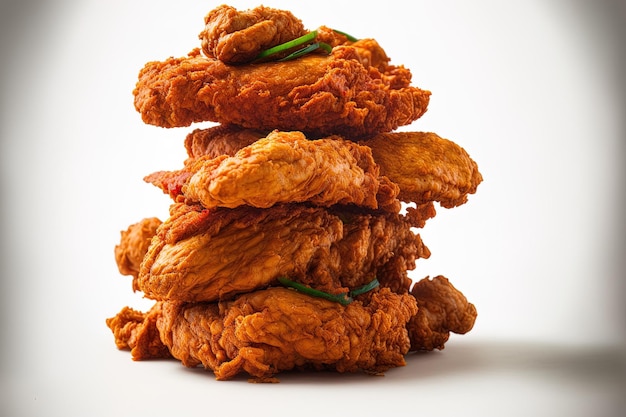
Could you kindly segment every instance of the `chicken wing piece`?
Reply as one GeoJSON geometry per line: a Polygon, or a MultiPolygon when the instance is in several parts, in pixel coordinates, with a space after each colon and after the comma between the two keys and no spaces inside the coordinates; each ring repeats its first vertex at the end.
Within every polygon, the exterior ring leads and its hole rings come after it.
{"type": "Polygon", "coordinates": [[[430,351],[436,349],[443,349],[446,342],[449,338],[451,332],[459,334],[465,334],[473,328],[477,315],[476,307],[443,276],[438,276],[432,279],[426,278],[414,283],[411,293],[417,300],[418,312],[410,321],[407,326],[411,341],[411,351],[421,350],[430,351]]]}
{"type": "Polygon", "coordinates": [[[300,19],[296,18],[291,12],[262,6],[249,10],[239,11],[233,7],[226,5],[222,5],[209,12],[205,17],[205,29],[198,35],[202,42],[202,49],[206,56],[216,58],[228,64],[246,63],[252,61],[261,51],[292,40],[307,33],[300,19]]]}
{"type": "Polygon", "coordinates": [[[180,203],[172,205],[171,216],[158,230],[145,257],[133,288],[139,288],[148,297],[156,300],[207,301],[232,298],[235,294],[247,292],[276,283],[279,277],[284,277],[329,293],[340,294],[378,278],[381,285],[399,292],[408,292],[411,282],[407,271],[415,268],[415,259],[428,257],[430,253],[421,240],[411,229],[411,225],[402,215],[386,213],[372,214],[336,208],[330,210],[300,205],[278,205],[268,209],[257,209],[249,207],[210,210],[180,203]]]}
{"type": "Polygon", "coordinates": [[[431,92],[410,86],[411,72],[403,67],[379,63],[371,67],[371,59],[387,55],[374,40],[362,40],[350,45],[337,45],[329,55],[310,54],[292,61],[230,66],[218,60],[204,57],[197,48],[186,57],[168,59],[162,62],[150,62],[142,69],[134,92],[136,108],[146,123],[164,127],[176,127],[187,126],[195,122],[210,121],[263,130],[296,130],[318,136],[341,134],[356,137],[391,131],[416,120],[426,111],[431,92]],[[385,71],[381,72],[377,67],[383,67],[385,71]]]}
{"type": "Polygon", "coordinates": [[[380,167],[380,173],[388,178],[400,187],[399,197],[402,201],[420,204],[431,201],[437,201],[444,207],[449,208],[464,204],[467,200],[469,194],[475,193],[478,186],[482,181],[482,176],[478,170],[477,165],[463,148],[451,141],[440,137],[434,133],[420,132],[396,132],[380,134],[371,139],[359,142],[371,148],[374,159],[380,167]]]}
{"type": "Polygon", "coordinates": [[[174,357],[180,360],[185,366],[192,367],[202,364],[205,368],[213,370],[218,380],[230,379],[243,372],[261,381],[271,380],[278,372],[295,369],[331,369],[340,372],[364,371],[378,373],[396,367],[405,365],[404,355],[409,351],[410,343],[405,325],[417,310],[415,299],[408,294],[396,294],[387,289],[376,290],[362,301],[356,301],[346,306],[330,301],[309,296],[290,289],[275,287],[242,295],[232,302],[204,304],[163,303],[162,318],[156,322],[162,339],[174,357]]]}

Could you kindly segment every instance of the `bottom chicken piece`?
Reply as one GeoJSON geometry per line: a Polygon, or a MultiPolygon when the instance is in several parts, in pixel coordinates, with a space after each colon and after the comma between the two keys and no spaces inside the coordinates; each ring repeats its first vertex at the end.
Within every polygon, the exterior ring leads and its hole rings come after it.
{"type": "Polygon", "coordinates": [[[278,382],[276,375],[283,371],[308,369],[353,372],[381,373],[391,368],[405,365],[405,356],[409,351],[443,349],[450,332],[465,333],[472,329],[476,316],[476,308],[443,276],[432,279],[423,279],[414,285],[413,292],[419,299],[410,294],[395,294],[387,288],[380,288],[357,297],[355,301],[346,305],[301,293],[290,288],[274,287],[241,295],[234,300],[214,303],[184,303],[171,301],[157,302],[149,312],[141,313],[126,307],[116,316],[107,320],[107,324],[114,334],[119,349],[130,349],[134,360],[174,357],[188,367],[202,366],[213,371],[218,380],[231,379],[240,374],[248,374],[253,382],[278,382]]]}

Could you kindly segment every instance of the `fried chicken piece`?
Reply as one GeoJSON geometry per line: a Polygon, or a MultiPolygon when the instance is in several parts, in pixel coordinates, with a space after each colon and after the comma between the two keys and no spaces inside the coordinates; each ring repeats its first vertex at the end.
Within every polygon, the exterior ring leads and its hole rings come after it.
{"type": "Polygon", "coordinates": [[[162,171],[146,176],[145,180],[157,186],[176,200],[181,193],[189,203],[200,203],[207,208],[223,207],[234,208],[244,205],[265,208],[281,203],[304,202],[326,207],[338,204],[350,204],[393,212],[398,212],[402,206],[397,198],[398,187],[387,178],[379,176],[379,169],[372,156],[369,148],[335,136],[317,140],[309,140],[300,132],[275,132],[241,149],[232,157],[224,155],[214,158],[207,156],[188,160],[183,170],[172,172],[162,171]]]}
{"type": "Polygon", "coordinates": [[[482,177],[476,164],[462,147],[451,141],[440,137],[434,133],[420,132],[396,132],[380,134],[371,139],[359,142],[371,148],[374,159],[379,166],[381,174],[386,176],[400,187],[399,197],[402,201],[420,204],[432,201],[438,201],[442,207],[450,208],[466,203],[469,194],[475,193],[478,185],[482,182],[482,177]]]}
{"type": "Polygon", "coordinates": [[[407,271],[415,268],[415,259],[428,257],[430,253],[421,240],[411,229],[410,223],[401,215],[388,213],[365,213],[336,207],[330,210],[302,205],[278,205],[268,209],[258,209],[245,206],[234,209],[221,209],[211,210],[179,203],[172,206],[171,216],[159,229],[141,266],[140,273],[133,286],[144,292],[145,296],[156,300],[209,301],[232,298],[235,294],[247,292],[273,284],[282,276],[329,293],[340,294],[378,278],[382,286],[390,287],[397,292],[408,292],[411,283],[407,271]]]}
{"type": "MultiPolygon", "coordinates": [[[[234,208],[243,205],[266,208],[278,203],[307,202],[322,206],[329,206],[337,204],[353,204],[374,209],[380,208],[377,196],[380,183],[387,180],[379,177],[379,170],[368,148],[337,137],[310,141],[300,132],[275,132],[240,150],[233,157],[209,158],[200,159],[191,169],[193,174],[181,190],[189,200],[201,203],[205,208],[222,207],[234,208]]],[[[393,200],[380,202],[382,206],[400,207],[393,200]]]]}
{"type": "Polygon", "coordinates": [[[161,317],[161,303],[156,303],[148,313],[144,313],[125,306],[117,315],[106,320],[106,324],[114,334],[116,346],[120,349],[130,350],[134,360],[161,358],[168,358],[172,357],[167,346],[162,343],[156,324],[157,320],[161,317]]]}
{"type": "Polygon", "coordinates": [[[475,306],[443,276],[437,276],[431,280],[426,278],[415,283],[410,292],[417,299],[418,312],[410,321],[407,326],[411,341],[411,351],[422,350],[430,351],[436,349],[442,349],[449,338],[450,333],[465,334],[473,328],[477,314],[475,306]]]}
{"type": "Polygon", "coordinates": [[[362,371],[379,373],[405,364],[404,356],[411,346],[405,325],[417,310],[414,298],[408,294],[396,294],[387,289],[372,292],[365,300],[352,302],[346,306],[326,300],[309,296],[290,289],[275,287],[239,296],[235,301],[206,304],[186,304],[178,302],[163,302],[162,317],[156,322],[162,340],[175,358],[179,359],[185,366],[192,367],[202,364],[205,368],[213,370],[218,380],[228,380],[243,372],[261,381],[271,380],[278,372],[296,369],[332,369],[342,373],[362,371]]]}
{"type": "Polygon", "coordinates": [[[117,265],[119,270],[122,275],[132,275],[135,279],[138,275],[141,263],[147,251],[152,238],[155,234],[157,229],[162,223],[158,218],[153,217],[151,218],[146,218],[128,227],[127,230],[121,232],[121,236],[120,243],[115,246],[114,252],[117,265]]]}
{"type": "Polygon", "coordinates": [[[338,134],[359,137],[393,130],[416,120],[426,111],[431,92],[410,86],[411,72],[404,67],[385,64],[370,67],[372,58],[387,56],[374,40],[362,40],[350,45],[336,46],[329,55],[310,54],[291,61],[229,66],[218,60],[205,57],[196,49],[184,58],[170,58],[163,62],[150,62],[142,69],[134,92],[136,108],[146,123],[164,127],[176,127],[187,126],[195,122],[210,121],[263,130],[299,130],[315,136],[338,134]],[[378,67],[385,67],[382,73],[378,67]]]}
{"type": "Polygon", "coordinates": [[[240,11],[228,5],[222,5],[209,12],[205,17],[205,28],[199,36],[204,54],[208,57],[213,57],[227,64],[234,64],[250,62],[262,51],[283,43],[290,41],[307,33],[300,19],[296,18],[291,12],[262,6],[250,10],[240,11]]]}

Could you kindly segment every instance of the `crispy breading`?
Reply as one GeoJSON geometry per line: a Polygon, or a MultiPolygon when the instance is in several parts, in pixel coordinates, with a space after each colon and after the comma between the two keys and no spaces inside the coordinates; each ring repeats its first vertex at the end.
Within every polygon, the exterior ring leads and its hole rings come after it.
{"type": "Polygon", "coordinates": [[[299,130],[314,135],[342,134],[357,137],[391,131],[416,120],[426,111],[431,92],[410,86],[411,72],[402,66],[385,65],[384,73],[369,64],[371,57],[385,54],[373,40],[363,40],[351,45],[341,45],[334,48],[329,56],[311,54],[292,61],[229,66],[218,60],[205,57],[196,49],[186,57],[149,62],[140,72],[134,94],[136,108],[146,123],[164,127],[188,126],[195,122],[210,121],[263,130],[299,130]]]}
{"type": "Polygon", "coordinates": [[[380,134],[368,140],[359,142],[371,148],[374,159],[380,167],[381,173],[399,186],[400,190],[399,198],[403,201],[420,204],[432,201],[438,201],[442,207],[450,208],[466,203],[469,194],[475,193],[478,186],[482,181],[482,177],[475,162],[462,147],[447,139],[442,138],[435,133],[423,132],[396,132],[380,134]]]}

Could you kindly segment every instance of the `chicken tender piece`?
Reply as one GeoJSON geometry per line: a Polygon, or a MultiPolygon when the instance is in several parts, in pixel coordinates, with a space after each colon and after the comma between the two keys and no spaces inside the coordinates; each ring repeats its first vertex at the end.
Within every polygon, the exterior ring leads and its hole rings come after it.
{"type": "Polygon", "coordinates": [[[415,299],[408,294],[397,295],[385,288],[374,292],[363,301],[356,301],[346,306],[330,301],[312,297],[287,288],[272,288],[239,296],[235,301],[216,304],[187,304],[172,302],[163,303],[162,318],[156,322],[161,338],[172,354],[186,366],[193,367],[202,364],[205,368],[213,370],[218,380],[230,379],[243,372],[261,381],[266,381],[282,371],[307,368],[335,370],[339,372],[365,371],[375,373],[383,372],[391,368],[405,365],[404,356],[411,346],[405,325],[417,310],[415,299]]]}
{"type": "Polygon", "coordinates": [[[240,11],[228,5],[222,5],[209,12],[205,17],[205,29],[199,34],[202,44],[202,49],[205,55],[229,64],[245,63],[253,60],[261,51],[292,40],[307,33],[300,19],[296,18],[291,12],[262,6],[250,10],[240,11]]]}
{"type": "Polygon", "coordinates": [[[358,137],[391,131],[400,126],[409,124],[423,115],[428,105],[431,92],[410,86],[411,74],[407,68],[385,65],[384,73],[370,64],[369,59],[385,54],[374,40],[363,40],[350,45],[341,45],[334,48],[329,56],[311,54],[291,61],[229,66],[218,60],[205,57],[196,49],[186,57],[169,59],[162,62],[150,62],[142,69],[134,92],[136,108],[146,123],[164,127],[177,127],[188,126],[195,122],[210,121],[269,131],[276,129],[287,131],[295,130],[316,136],[339,134],[358,137]]]}
{"type": "Polygon", "coordinates": [[[410,223],[400,215],[384,214],[377,215],[340,210],[332,211],[300,205],[282,205],[266,209],[243,207],[233,210],[227,209],[209,210],[178,203],[172,206],[172,216],[158,229],[132,288],[139,288],[148,297],[156,300],[207,301],[232,298],[236,294],[252,291],[276,283],[279,277],[285,277],[333,294],[339,294],[368,283],[377,277],[381,284],[398,292],[408,292],[411,282],[407,271],[415,268],[415,260],[431,255],[419,237],[412,231],[410,223]]]}
{"type": "Polygon", "coordinates": [[[416,282],[411,290],[411,294],[416,298],[419,309],[417,314],[412,318],[407,326],[411,340],[411,351],[420,350],[430,351],[436,349],[443,349],[451,333],[464,334],[468,332],[473,328],[477,315],[476,307],[443,276],[438,276],[432,279],[426,278],[416,282]]]}
{"type": "Polygon", "coordinates": [[[371,148],[374,159],[380,167],[381,173],[400,187],[399,197],[402,201],[420,204],[432,201],[438,201],[442,207],[451,208],[466,203],[468,195],[476,192],[478,186],[482,181],[482,176],[478,170],[477,165],[463,148],[451,141],[440,137],[434,133],[420,132],[396,132],[380,134],[369,140],[359,142],[371,148]]]}

